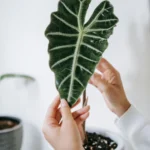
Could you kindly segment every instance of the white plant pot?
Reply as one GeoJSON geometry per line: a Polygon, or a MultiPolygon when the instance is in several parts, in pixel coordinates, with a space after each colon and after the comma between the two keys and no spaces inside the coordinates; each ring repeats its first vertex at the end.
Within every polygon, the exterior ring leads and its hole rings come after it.
{"type": "Polygon", "coordinates": [[[117,143],[118,147],[117,146],[116,150],[128,150],[126,148],[126,144],[122,137],[118,134],[114,132],[104,129],[100,128],[90,127],[86,129],[87,132],[92,133],[96,133],[101,135],[105,137],[109,137],[111,139],[115,142],[117,143]]]}
{"type": "MultiPolygon", "coordinates": [[[[108,137],[114,141],[118,144],[118,146],[116,150],[130,150],[128,149],[127,149],[126,144],[127,144],[120,135],[114,132],[106,130],[107,129],[98,128],[92,127],[94,128],[91,127],[89,128],[87,128],[86,131],[91,133],[95,133],[94,132],[101,135],[105,137],[108,137]]],[[[50,150],[54,150],[50,144],[49,146],[50,150]]]]}

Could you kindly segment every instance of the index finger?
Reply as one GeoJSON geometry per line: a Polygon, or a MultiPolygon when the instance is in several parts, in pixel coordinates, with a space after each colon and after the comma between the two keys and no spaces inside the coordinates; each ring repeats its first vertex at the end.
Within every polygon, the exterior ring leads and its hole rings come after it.
{"type": "MultiPolygon", "coordinates": [[[[56,118],[59,123],[62,117],[61,112],[61,107],[59,107],[57,111],[56,118]]],[[[70,108],[72,109],[78,105],[81,101],[80,97],[77,102],[78,103],[76,103],[70,108]]]]}
{"type": "Polygon", "coordinates": [[[51,104],[48,109],[46,116],[47,119],[52,118],[56,118],[57,111],[58,107],[60,104],[60,98],[58,95],[51,104]]]}
{"type": "Polygon", "coordinates": [[[105,71],[109,69],[115,72],[117,71],[106,59],[102,58],[101,59],[99,63],[98,62],[97,68],[100,72],[104,73],[105,71]]]}

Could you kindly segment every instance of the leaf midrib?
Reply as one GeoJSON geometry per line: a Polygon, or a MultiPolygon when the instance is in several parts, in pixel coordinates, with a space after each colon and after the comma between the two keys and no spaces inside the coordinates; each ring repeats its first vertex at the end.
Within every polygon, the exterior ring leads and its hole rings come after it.
{"type": "Polygon", "coordinates": [[[81,2],[80,0],[80,5],[79,12],[77,17],[78,21],[78,32],[79,32],[77,41],[76,45],[77,45],[75,49],[73,62],[72,66],[70,82],[69,90],[68,95],[68,99],[67,97],[68,102],[71,102],[71,98],[73,97],[72,95],[74,82],[76,77],[75,76],[75,72],[78,65],[78,58],[80,50],[80,47],[82,44],[83,39],[90,27],[93,26],[93,25],[95,21],[98,17],[99,15],[103,13],[105,9],[106,3],[104,4],[103,8],[94,19],[88,26],[85,26],[85,29],[83,25],[82,27],[81,18],[81,14],[84,1],[81,2]]]}
{"type": "Polygon", "coordinates": [[[72,93],[73,89],[73,86],[75,78],[75,73],[77,65],[78,60],[78,56],[81,44],[83,40],[84,34],[83,25],[82,27],[81,20],[81,15],[83,2],[80,1],[80,6],[78,15],[77,19],[78,17],[78,24],[79,32],[79,36],[77,42],[76,46],[77,44],[77,46],[75,50],[74,56],[75,56],[73,60],[73,62],[71,74],[70,89],[69,87],[68,100],[67,98],[68,102],[71,102],[72,93]]]}

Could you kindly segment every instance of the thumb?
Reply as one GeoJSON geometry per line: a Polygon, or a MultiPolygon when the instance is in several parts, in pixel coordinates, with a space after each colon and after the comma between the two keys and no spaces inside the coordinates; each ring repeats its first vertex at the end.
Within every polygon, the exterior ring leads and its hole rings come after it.
{"type": "Polygon", "coordinates": [[[98,88],[102,93],[106,91],[109,85],[106,80],[105,80],[101,77],[103,76],[97,73],[93,73],[95,74],[91,77],[91,79],[90,83],[98,88]]]}
{"type": "Polygon", "coordinates": [[[68,120],[72,120],[73,119],[71,111],[69,106],[66,100],[62,99],[61,102],[61,109],[62,119],[63,121],[68,120]]]}

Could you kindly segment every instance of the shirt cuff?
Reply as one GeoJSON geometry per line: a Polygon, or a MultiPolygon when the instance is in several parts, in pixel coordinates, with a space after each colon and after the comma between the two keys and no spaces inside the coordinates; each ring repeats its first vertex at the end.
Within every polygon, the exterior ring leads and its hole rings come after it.
{"type": "Polygon", "coordinates": [[[144,117],[145,116],[143,116],[138,112],[134,106],[131,106],[121,117],[115,120],[115,123],[117,127],[121,130],[121,132],[128,137],[132,137],[133,134],[137,132],[137,131],[142,129],[146,123],[146,121],[144,117]]]}

